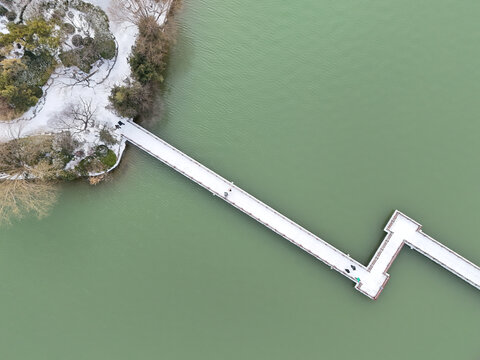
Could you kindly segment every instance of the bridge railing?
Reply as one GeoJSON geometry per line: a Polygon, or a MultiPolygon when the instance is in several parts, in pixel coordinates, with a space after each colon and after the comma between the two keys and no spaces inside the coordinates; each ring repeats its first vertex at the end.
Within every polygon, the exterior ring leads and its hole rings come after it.
{"type": "MultiPolygon", "coordinates": [[[[365,269],[365,266],[361,264],[346,254],[342,252],[285,216],[267,205],[237,186],[232,182],[227,180],[197,161],[142,127],[133,123],[129,123],[147,135],[154,138],[168,148],[177,154],[198,166],[203,170],[225,183],[225,185],[234,188],[244,196],[254,201],[268,211],[274,214],[315,240],[320,242],[343,257],[348,258],[349,261],[362,268],[365,269]]],[[[155,154],[144,146],[131,139],[128,135],[123,135],[126,139],[146,152],[163,162],[194,182],[200,185],[253,218],[302,249],[323,262],[331,268],[341,273],[345,276],[355,281],[355,277],[325,260],[312,252],[294,240],[279,231],[271,225],[265,222],[253,214],[239,206],[229,199],[223,196],[222,192],[213,189],[198,179],[193,177],[169,162],[155,154]]]]}

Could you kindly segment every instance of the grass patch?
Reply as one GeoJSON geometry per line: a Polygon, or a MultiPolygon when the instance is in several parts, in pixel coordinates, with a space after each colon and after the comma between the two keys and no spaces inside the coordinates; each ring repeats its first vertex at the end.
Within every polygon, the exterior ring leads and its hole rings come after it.
{"type": "Polygon", "coordinates": [[[109,169],[115,165],[117,161],[117,157],[115,153],[111,150],[109,149],[107,153],[104,157],[100,158],[101,162],[109,169]]]}

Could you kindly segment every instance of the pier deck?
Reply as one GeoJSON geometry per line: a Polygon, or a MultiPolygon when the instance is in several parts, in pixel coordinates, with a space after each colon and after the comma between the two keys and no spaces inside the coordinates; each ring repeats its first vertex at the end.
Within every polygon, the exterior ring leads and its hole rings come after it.
{"type": "Polygon", "coordinates": [[[122,134],[128,141],[182,174],[248,215],[323,262],[330,267],[356,283],[356,289],[372,299],[376,299],[383,289],[389,277],[387,271],[404,244],[408,245],[431,259],[480,290],[480,268],[423,233],[420,225],[396,210],[385,229],[387,235],[368,266],[363,265],[262,202],[235,185],[146,130],[132,122],[127,122],[120,130],[122,134]]]}

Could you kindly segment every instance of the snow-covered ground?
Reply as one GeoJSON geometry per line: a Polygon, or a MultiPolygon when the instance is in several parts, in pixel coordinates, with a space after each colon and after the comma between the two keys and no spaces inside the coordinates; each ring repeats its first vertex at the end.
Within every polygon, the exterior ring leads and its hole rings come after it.
{"type": "MultiPolygon", "coordinates": [[[[23,137],[46,133],[52,133],[60,131],[54,120],[57,115],[64,110],[67,105],[78,102],[82,99],[87,102],[91,100],[96,109],[96,126],[81,134],[75,135],[83,144],[83,151],[87,154],[98,145],[99,138],[98,133],[105,126],[113,130],[116,123],[123,119],[111,111],[108,98],[114,85],[122,84],[124,80],[130,76],[130,70],[128,58],[135,41],[138,30],[136,26],[130,23],[118,23],[110,21],[110,29],[114,36],[118,47],[117,57],[109,61],[101,60],[94,65],[86,81],[78,82],[79,78],[86,78],[87,76],[77,69],[61,67],[57,69],[43,89],[45,94],[39,101],[37,105],[33,107],[19,118],[10,122],[0,122],[0,141],[7,141],[11,139],[13,134],[19,134],[23,137]]],[[[117,155],[119,162],[125,146],[125,142],[121,136],[111,132],[118,138],[119,142],[116,146],[109,146],[117,155]]],[[[109,15],[110,0],[88,0],[88,2],[101,7],[109,15]]],[[[166,16],[161,17],[161,24],[166,20],[166,16]]],[[[4,28],[0,24],[0,32],[4,28]]]]}
{"type": "Polygon", "coordinates": [[[4,16],[0,16],[0,33],[8,33],[7,26],[8,21],[6,17],[4,16]]]}
{"type": "MultiPolygon", "coordinates": [[[[44,88],[45,96],[33,107],[20,118],[8,123],[0,122],[0,141],[8,141],[12,134],[20,133],[22,137],[44,133],[59,132],[58,127],[54,123],[55,118],[68,104],[76,102],[81,98],[87,101],[91,101],[95,104],[96,112],[96,127],[76,136],[84,143],[83,149],[86,154],[96,145],[95,140],[99,138],[93,133],[105,125],[112,128],[121,118],[108,109],[109,102],[108,98],[112,88],[115,84],[119,84],[130,75],[130,68],[128,62],[128,57],[137,35],[137,28],[131,24],[126,23],[118,24],[111,22],[110,27],[118,45],[118,54],[116,58],[108,61],[102,60],[96,63],[92,70],[93,75],[86,81],[77,84],[75,78],[84,75],[78,69],[59,67],[44,88]]],[[[108,12],[109,0],[92,0],[91,2],[102,7],[104,11],[108,12]]],[[[119,137],[119,143],[113,149],[119,158],[124,148],[124,144],[119,137]]]]}

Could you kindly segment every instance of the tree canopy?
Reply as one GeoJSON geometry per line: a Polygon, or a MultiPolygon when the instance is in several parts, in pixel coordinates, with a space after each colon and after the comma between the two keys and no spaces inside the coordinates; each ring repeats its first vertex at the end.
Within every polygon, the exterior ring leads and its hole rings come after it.
{"type": "Polygon", "coordinates": [[[58,35],[54,34],[54,22],[48,22],[41,18],[36,18],[34,19],[27,20],[25,24],[17,24],[12,22],[7,25],[9,33],[5,34],[0,34],[0,47],[6,47],[10,46],[14,43],[20,44],[27,50],[35,53],[37,51],[42,47],[57,48],[60,43],[60,39],[58,35]]]}

